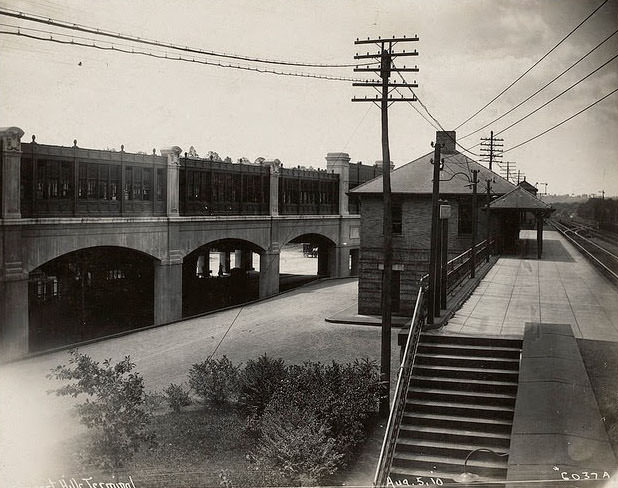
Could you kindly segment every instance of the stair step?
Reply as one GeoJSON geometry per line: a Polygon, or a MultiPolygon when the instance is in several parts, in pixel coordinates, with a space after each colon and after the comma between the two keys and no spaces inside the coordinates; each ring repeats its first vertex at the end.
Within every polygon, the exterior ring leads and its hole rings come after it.
{"type": "Polygon", "coordinates": [[[471,367],[448,366],[436,365],[414,365],[413,375],[424,376],[436,376],[454,378],[487,380],[517,383],[519,375],[518,371],[511,371],[499,369],[491,369],[471,367]]]}
{"type": "Polygon", "coordinates": [[[519,359],[501,358],[486,357],[482,358],[474,357],[469,357],[454,355],[425,353],[417,353],[415,363],[420,365],[431,364],[449,366],[464,366],[469,367],[492,368],[517,371],[519,368],[519,359]]]}
{"type": "Polygon", "coordinates": [[[433,401],[438,401],[453,402],[465,404],[501,406],[514,406],[515,398],[515,394],[506,394],[483,392],[476,392],[454,391],[445,389],[413,387],[409,389],[407,396],[408,400],[415,399],[433,401]]]}
{"type": "Polygon", "coordinates": [[[489,346],[460,345],[456,344],[427,344],[419,343],[418,348],[418,352],[424,354],[439,354],[479,358],[493,357],[494,358],[500,358],[519,359],[521,353],[521,349],[504,347],[497,348],[489,346]]]}
{"type": "Polygon", "coordinates": [[[440,377],[419,376],[413,375],[411,378],[411,386],[415,387],[435,388],[447,390],[474,392],[482,392],[512,394],[516,394],[517,390],[517,383],[487,380],[479,380],[469,379],[465,380],[452,378],[440,377]]]}
{"type": "MultiPolygon", "coordinates": [[[[478,449],[489,449],[498,452],[506,452],[504,451],[496,451],[495,446],[458,442],[449,442],[441,440],[413,439],[411,438],[403,438],[398,441],[398,448],[400,447],[407,451],[411,451],[417,448],[440,449],[453,450],[452,458],[457,458],[461,456],[462,462],[466,457],[471,452],[478,449]]],[[[474,454],[475,458],[482,459],[486,457],[495,457],[494,454],[482,451],[474,454]]]]}
{"type": "Polygon", "coordinates": [[[437,427],[443,427],[458,428],[480,432],[497,432],[506,434],[510,434],[512,427],[512,422],[504,420],[461,416],[457,415],[435,414],[419,412],[412,413],[404,412],[402,420],[402,424],[413,425],[421,425],[437,427]]]}
{"type": "Polygon", "coordinates": [[[519,339],[509,339],[489,337],[443,335],[438,334],[422,333],[420,340],[421,343],[457,344],[466,345],[476,345],[517,348],[521,350],[523,341],[519,339]]]}
{"type": "MultiPolygon", "coordinates": [[[[463,464],[463,460],[446,456],[425,456],[417,454],[404,452],[404,453],[399,452],[394,458],[392,464],[396,471],[403,467],[407,472],[412,469],[419,468],[426,470],[430,470],[439,471],[456,475],[462,473],[464,469],[463,464]]],[[[485,476],[489,476],[497,478],[506,479],[507,467],[507,457],[496,460],[480,460],[472,458],[468,461],[466,471],[485,476]]]]}
{"type": "Polygon", "coordinates": [[[508,434],[495,432],[483,432],[473,431],[463,428],[466,426],[460,426],[460,428],[448,427],[449,426],[438,427],[422,425],[407,425],[403,424],[400,428],[399,435],[399,439],[419,439],[457,443],[463,443],[483,447],[487,445],[492,446],[492,449],[499,449],[508,450],[510,443],[510,437],[508,434]]]}
{"type": "Polygon", "coordinates": [[[407,400],[405,411],[411,414],[417,413],[425,413],[456,416],[462,416],[472,418],[480,418],[502,420],[512,422],[514,411],[513,407],[479,405],[451,402],[424,400],[407,400]]]}

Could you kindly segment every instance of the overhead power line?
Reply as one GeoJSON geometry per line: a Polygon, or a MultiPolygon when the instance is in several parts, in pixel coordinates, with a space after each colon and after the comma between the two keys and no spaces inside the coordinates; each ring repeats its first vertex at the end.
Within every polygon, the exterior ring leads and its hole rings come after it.
{"type": "Polygon", "coordinates": [[[565,41],[576,31],[600,9],[609,1],[605,0],[597,7],[584,19],[545,54],[539,59],[529,68],[506,87],[486,104],[465,120],[456,127],[456,130],[474,118],[505,93],[540,63],[565,41]]]}
{"type": "Polygon", "coordinates": [[[516,145],[504,151],[505,153],[511,151],[528,143],[544,135],[560,126],[581,114],[599,103],[612,95],[618,91],[618,87],[612,91],[583,109],[574,114],[555,125],[544,131],[527,140],[516,145]]]}
{"type": "Polygon", "coordinates": [[[319,63],[268,59],[237,54],[231,54],[170,43],[161,42],[156,40],[138,37],[127,34],[113,32],[102,29],[40,16],[34,14],[24,13],[16,10],[4,8],[0,10],[0,15],[6,16],[23,20],[45,24],[60,28],[66,29],[138,43],[164,48],[178,50],[195,54],[259,63],[277,65],[316,68],[341,68],[363,66],[368,66],[376,64],[371,62],[362,64],[328,63],[319,63]]]}
{"type": "Polygon", "coordinates": [[[618,53],[610,59],[587,75],[558,94],[534,110],[523,117],[514,122],[505,128],[499,131],[496,135],[502,134],[514,126],[518,124],[551,103],[561,96],[575,87],[613,61],[618,57],[618,53]]]}
{"type": "Polygon", "coordinates": [[[29,34],[23,33],[18,29],[16,32],[4,31],[0,31],[0,35],[11,35],[24,37],[38,41],[49,42],[65,45],[82,47],[128,54],[145,56],[155,58],[213,66],[221,68],[228,68],[276,75],[317,79],[335,81],[355,82],[364,81],[359,79],[316,74],[282,71],[271,69],[209,61],[204,59],[183,57],[179,55],[158,54],[144,50],[130,49],[119,47],[112,43],[108,46],[102,46],[95,43],[88,43],[72,40],[65,40],[57,39],[51,36],[45,38],[29,34]]]}
{"type": "Polygon", "coordinates": [[[561,77],[577,65],[597,49],[600,47],[612,37],[618,33],[618,29],[617,29],[584,55],[554,78],[532,94],[513,107],[509,110],[492,121],[477,129],[461,137],[463,139],[477,133],[490,126],[515,110],[552,84],[561,77]]]}

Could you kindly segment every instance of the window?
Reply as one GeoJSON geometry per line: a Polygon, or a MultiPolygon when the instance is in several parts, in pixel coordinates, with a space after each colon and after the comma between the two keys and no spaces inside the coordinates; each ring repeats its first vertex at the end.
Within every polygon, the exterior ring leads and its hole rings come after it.
{"type": "Polygon", "coordinates": [[[110,169],[109,200],[118,200],[118,189],[120,186],[120,174],[121,166],[111,166],[110,169]]]}
{"type": "Polygon", "coordinates": [[[458,207],[458,234],[472,234],[472,204],[470,203],[460,201],[458,207]]]}
{"type": "Polygon", "coordinates": [[[402,235],[402,202],[392,202],[392,233],[398,235],[402,235]]]}
{"type": "Polygon", "coordinates": [[[147,201],[151,200],[152,186],[152,168],[144,168],[143,173],[143,194],[142,192],[143,200],[147,201]]]}
{"type": "Polygon", "coordinates": [[[164,200],[165,196],[165,186],[166,182],[164,169],[158,167],[157,172],[157,201],[161,201],[164,200]]]}

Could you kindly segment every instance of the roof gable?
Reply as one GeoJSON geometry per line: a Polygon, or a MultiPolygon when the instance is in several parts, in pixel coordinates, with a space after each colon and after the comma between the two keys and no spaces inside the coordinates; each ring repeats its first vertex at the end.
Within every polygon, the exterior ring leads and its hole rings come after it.
{"type": "Polygon", "coordinates": [[[498,198],[490,203],[490,209],[509,209],[532,210],[536,210],[553,211],[554,209],[549,205],[536,197],[521,186],[517,186],[514,190],[498,198]]]}

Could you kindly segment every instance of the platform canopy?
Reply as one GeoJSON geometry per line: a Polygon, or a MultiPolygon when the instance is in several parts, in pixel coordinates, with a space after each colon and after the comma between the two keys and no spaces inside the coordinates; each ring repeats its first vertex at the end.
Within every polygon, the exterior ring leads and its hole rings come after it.
{"type": "Polygon", "coordinates": [[[505,210],[515,210],[528,211],[547,216],[551,214],[555,209],[532,194],[521,186],[514,187],[514,189],[498,198],[490,203],[490,211],[505,210]]]}

